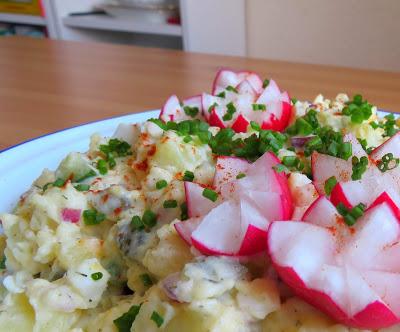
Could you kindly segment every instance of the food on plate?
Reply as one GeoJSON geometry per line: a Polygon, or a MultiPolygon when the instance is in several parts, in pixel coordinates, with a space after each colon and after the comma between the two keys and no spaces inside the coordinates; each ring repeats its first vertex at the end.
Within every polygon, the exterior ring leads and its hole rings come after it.
{"type": "Polygon", "coordinates": [[[341,93],[332,101],[319,95],[313,102],[293,100],[273,79],[263,80],[254,72],[223,69],[216,74],[210,93],[202,93],[183,99],[175,95],[169,97],[161,109],[159,118],[136,124],[121,124],[112,137],[92,136],[87,153],[70,152],[61,162],[56,170],[45,170],[22,196],[12,212],[0,214],[0,331],[139,331],[251,332],[256,331],[395,331],[400,329],[400,134],[397,118],[391,114],[380,117],[376,107],[358,95],[351,98],[341,93]]]}

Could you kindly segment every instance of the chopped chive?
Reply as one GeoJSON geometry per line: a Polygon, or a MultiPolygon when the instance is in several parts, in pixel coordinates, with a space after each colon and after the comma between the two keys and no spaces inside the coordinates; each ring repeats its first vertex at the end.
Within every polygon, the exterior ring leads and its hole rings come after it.
{"type": "Polygon", "coordinates": [[[98,166],[96,166],[99,171],[101,175],[103,175],[107,174],[108,171],[107,166],[107,162],[105,160],[101,159],[99,161],[98,159],[97,165],[98,166]]]}
{"type": "Polygon", "coordinates": [[[298,100],[295,98],[291,98],[291,101],[294,106],[296,104],[298,100]]]}
{"type": "Polygon", "coordinates": [[[142,220],[143,224],[147,227],[151,228],[155,226],[157,222],[157,216],[155,213],[150,210],[146,210],[143,215],[142,220]]]}
{"type": "Polygon", "coordinates": [[[202,196],[214,202],[218,199],[218,193],[213,190],[209,189],[210,188],[205,188],[202,193],[202,196]]]}
{"type": "Polygon", "coordinates": [[[6,256],[4,255],[0,261],[0,269],[4,270],[5,268],[6,270],[6,256]]]}
{"type": "Polygon", "coordinates": [[[213,104],[209,106],[208,111],[210,114],[212,110],[212,109],[216,107],[217,106],[219,105],[215,102],[213,104]]]}
{"type": "Polygon", "coordinates": [[[350,142],[344,142],[340,147],[340,158],[345,159],[343,160],[348,160],[352,155],[352,146],[350,142]]]}
{"type": "Polygon", "coordinates": [[[359,180],[361,179],[363,174],[366,172],[368,164],[368,158],[365,156],[364,156],[359,159],[355,156],[353,156],[352,159],[352,177],[351,175],[352,180],[359,180]]]}
{"type": "Polygon", "coordinates": [[[149,286],[153,285],[153,282],[149,274],[143,274],[139,276],[142,282],[145,287],[149,287],[149,286]]]}
{"type": "Polygon", "coordinates": [[[54,183],[53,181],[53,186],[58,187],[62,187],[64,186],[66,181],[62,179],[58,178],[60,179],[57,179],[54,183]]]}
{"type": "Polygon", "coordinates": [[[238,93],[238,90],[234,87],[230,85],[226,87],[226,90],[229,91],[236,93],[238,93]]]}
{"type": "Polygon", "coordinates": [[[151,314],[151,319],[157,326],[159,328],[163,325],[164,321],[164,319],[157,311],[153,311],[152,316],[151,314]]]}
{"type": "Polygon", "coordinates": [[[261,126],[256,122],[254,121],[250,121],[250,125],[252,129],[256,131],[260,131],[261,130],[261,126]]]}
{"type": "Polygon", "coordinates": [[[103,275],[103,273],[101,272],[95,272],[97,273],[93,273],[92,272],[91,277],[94,281],[98,281],[98,280],[102,279],[103,275]]]}
{"type": "Polygon", "coordinates": [[[264,104],[252,104],[252,107],[253,111],[265,111],[266,109],[266,105],[264,104]]]}
{"type": "Polygon", "coordinates": [[[281,173],[287,170],[287,169],[284,165],[280,164],[276,164],[278,165],[273,166],[273,168],[276,172],[281,173]]]}
{"type": "Polygon", "coordinates": [[[160,180],[156,182],[156,189],[158,189],[159,190],[164,188],[167,187],[168,184],[166,180],[160,180]]]}
{"type": "Polygon", "coordinates": [[[177,206],[178,205],[176,200],[165,200],[163,203],[163,207],[167,209],[168,208],[176,208],[177,206]]]}
{"type": "Polygon", "coordinates": [[[98,210],[92,209],[88,209],[90,210],[84,210],[83,213],[83,217],[85,225],[91,226],[93,225],[97,225],[104,221],[106,216],[104,215],[106,214],[96,211],[98,210]]]}
{"type": "Polygon", "coordinates": [[[218,95],[217,93],[217,97],[224,98],[226,97],[225,91],[220,92],[218,95]]]}
{"type": "Polygon", "coordinates": [[[76,179],[75,182],[81,182],[85,180],[94,176],[96,176],[96,172],[92,169],[89,171],[84,175],[80,178],[76,179]]]}
{"type": "Polygon", "coordinates": [[[263,85],[262,85],[264,89],[269,85],[270,81],[269,79],[265,79],[263,82],[263,85]]]}
{"type": "Polygon", "coordinates": [[[144,229],[144,226],[141,217],[137,215],[136,215],[132,217],[130,225],[132,230],[139,230],[144,229]]]}
{"type": "Polygon", "coordinates": [[[188,135],[184,137],[183,140],[185,143],[190,143],[188,142],[192,141],[192,137],[189,135],[188,135]]]}
{"type": "Polygon", "coordinates": [[[188,218],[188,212],[187,205],[184,201],[180,206],[181,212],[180,219],[183,220],[187,220],[188,218]]]}
{"type": "Polygon", "coordinates": [[[193,118],[197,116],[196,115],[199,113],[199,108],[197,107],[184,106],[183,109],[186,115],[187,115],[193,118]]]}
{"type": "Polygon", "coordinates": [[[245,175],[247,174],[241,173],[239,173],[236,177],[236,179],[241,179],[247,176],[245,175]]]}
{"type": "Polygon", "coordinates": [[[82,191],[80,192],[87,191],[90,189],[90,185],[86,184],[79,184],[73,187],[78,191],[82,191]]]}
{"type": "Polygon", "coordinates": [[[118,328],[118,332],[130,332],[131,330],[132,325],[140,311],[141,305],[134,305],[130,307],[129,311],[128,311],[113,321],[114,325],[118,328]]]}
{"type": "Polygon", "coordinates": [[[337,180],[335,176],[331,176],[333,177],[328,178],[325,182],[324,188],[326,195],[330,195],[333,189],[337,183],[337,180]]]}
{"type": "Polygon", "coordinates": [[[183,181],[187,181],[192,182],[194,179],[194,173],[190,171],[186,170],[188,171],[185,171],[183,178],[183,181]]]}

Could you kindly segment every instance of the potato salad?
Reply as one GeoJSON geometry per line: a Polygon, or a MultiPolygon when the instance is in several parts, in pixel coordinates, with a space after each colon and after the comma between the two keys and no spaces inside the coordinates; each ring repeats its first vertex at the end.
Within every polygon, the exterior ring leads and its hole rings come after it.
{"type": "Polygon", "coordinates": [[[55,170],[45,169],[28,190],[22,195],[11,213],[0,213],[0,332],[101,332],[155,332],[159,331],[212,332],[400,331],[400,215],[400,145],[399,122],[393,114],[378,117],[377,108],[359,95],[350,97],[341,93],[331,101],[319,95],[312,101],[298,101],[282,91],[274,80],[263,80],[253,72],[220,70],[214,80],[211,94],[205,93],[181,100],[174,94],[166,101],[158,118],[135,124],[121,123],[111,138],[93,134],[86,153],[70,152],[55,170]]]}

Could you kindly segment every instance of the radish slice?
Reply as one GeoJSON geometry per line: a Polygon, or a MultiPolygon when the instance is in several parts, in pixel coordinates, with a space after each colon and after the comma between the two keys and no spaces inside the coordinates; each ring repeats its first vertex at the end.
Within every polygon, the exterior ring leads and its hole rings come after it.
{"type": "Polygon", "coordinates": [[[302,220],[307,222],[311,222],[316,225],[325,227],[329,227],[336,226],[340,221],[341,223],[342,217],[338,213],[334,205],[324,196],[320,196],[317,200],[313,202],[304,214],[302,220]]]}
{"type": "Polygon", "coordinates": [[[337,321],[352,327],[374,330],[390,326],[400,321],[400,270],[398,263],[400,256],[400,226],[399,221],[387,203],[379,204],[366,212],[351,229],[345,223],[336,223],[339,232],[350,234],[342,238],[321,217],[321,213],[329,214],[332,222],[334,213],[326,198],[319,198],[306,214],[307,222],[273,222],[268,231],[268,249],[273,263],[279,275],[285,283],[291,287],[297,295],[326,313],[337,321]],[[397,259],[393,259],[393,255],[397,255],[397,259]]]}
{"type": "Polygon", "coordinates": [[[253,101],[255,100],[257,95],[257,92],[253,87],[247,79],[243,81],[236,87],[236,88],[239,94],[242,94],[249,95],[252,97],[253,101]]]}
{"type": "Polygon", "coordinates": [[[195,107],[199,110],[199,115],[203,113],[202,100],[202,95],[196,95],[191,97],[190,97],[183,100],[183,102],[184,106],[195,107]]]}
{"type": "Polygon", "coordinates": [[[399,132],[393,136],[388,140],[375,149],[374,149],[370,155],[370,158],[376,161],[382,159],[383,156],[388,153],[393,153],[394,158],[399,158],[400,156],[400,132],[399,132]]]}
{"type": "Polygon", "coordinates": [[[261,94],[263,90],[263,82],[259,75],[258,75],[254,73],[248,73],[246,76],[246,80],[253,89],[257,94],[261,94]]]}
{"type": "Polygon", "coordinates": [[[186,201],[188,212],[189,218],[202,216],[206,214],[220,203],[218,202],[214,202],[210,200],[203,196],[203,192],[205,188],[198,184],[186,181],[185,180],[184,185],[186,197],[186,201]]]}
{"type": "Polygon", "coordinates": [[[174,226],[177,232],[187,244],[191,245],[192,244],[191,240],[191,236],[194,230],[198,227],[201,222],[201,218],[192,218],[185,221],[181,221],[174,224],[174,226]]]}
{"type": "Polygon", "coordinates": [[[225,103],[224,99],[209,94],[203,93],[201,97],[203,114],[204,117],[208,122],[213,106],[225,105],[225,103]]]}
{"type": "Polygon", "coordinates": [[[251,164],[246,160],[237,157],[223,156],[218,156],[216,163],[216,169],[213,182],[214,186],[219,192],[222,184],[236,180],[236,176],[242,173],[245,175],[251,164]]]}
{"type": "Polygon", "coordinates": [[[231,127],[234,131],[238,133],[243,132],[247,132],[247,128],[249,124],[249,121],[241,114],[239,114],[239,115],[234,122],[231,127]]]}
{"type": "Polygon", "coordinates": [[[62,220],[67,222],[76,223],[80,221],[81,211],[80,209],[63,208],[61,212],[62,220]]]}
{"type": "Polygon", "coordinates": [[[160,115],[160,119],[166,122],[171,121],[178,121],[181,119],[185,119],[186,115],[183,110],[181,106],[178,97],[175,95],[171,95],[167,100],[162,108],[160,115]]]}
{"type": "Polygon", "coordinates": [[[268,85],[261,94],[259,98],[257,99],[256,103],[259,104],[265,104],[267,105],[273,102],[280,100],[281,94],[279,87],[273,79],[271,79],[268,85]]]}
{"type": "Polygon", "coordinates": [[[213,109],[212,107],[211,113],[210,113],[208,121],[210,126],[215,126],[221,128],[225,128],[225,125],[220,116],[217,112],[216,107],[214,107],[213,109]]]}
{"type": "Polygon", "coordinates": [[[239,74],[236,72],[229,70],[225,69],[221,69],[217,74],[214,80],[212,90],[212,94],[215,95],[223,91],[229,86],[236,87],[245,78],[246,74],[247,73],[243,72],[239,74]]]}

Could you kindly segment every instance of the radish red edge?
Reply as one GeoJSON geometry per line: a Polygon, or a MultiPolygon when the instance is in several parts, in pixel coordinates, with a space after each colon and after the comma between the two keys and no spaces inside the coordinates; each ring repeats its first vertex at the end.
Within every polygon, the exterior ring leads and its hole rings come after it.
{"type": "Polygon", "coordinates": [[[400,222],[400,209],[394,201],[387,192],[384,192],[378,196],[373,203],[369,206],[368,210],[378,205],[385,203],[390,207],[394,214],[400,222]]]}
{"type": "Polygon", "coordinates": [[[211,113],[208,120],[210,126],[215,126],[223,129],[225,126],[223,122],[220,118],[216,112],[214,108],[211,111],[211,113]]]}
{"type": "Polygon", "coordinates": [[[241,114],[239,114],[234,123],[233,123],[231,127],[235,132],[239,133],[243,132],[247,132],[247,128],[249,124],[248,120],[241,114]]]}
{"type": "Polygon", "coordinates": [[[80,209],[64,208],[61,212],[62,220],[68,222],[75,223],[79,222],[81,214],[81,210],[80,209]]]}
{"type": "Polygon", "coordinates": [[[339,181],[334,187],[331,193],[330,199],[333,204],[335,207],[339,205],[339,203],[342,203],[346,208],[351,209],[353,206],[349,201],[347,198],[343,189],[340,182],[339,181]]]}

